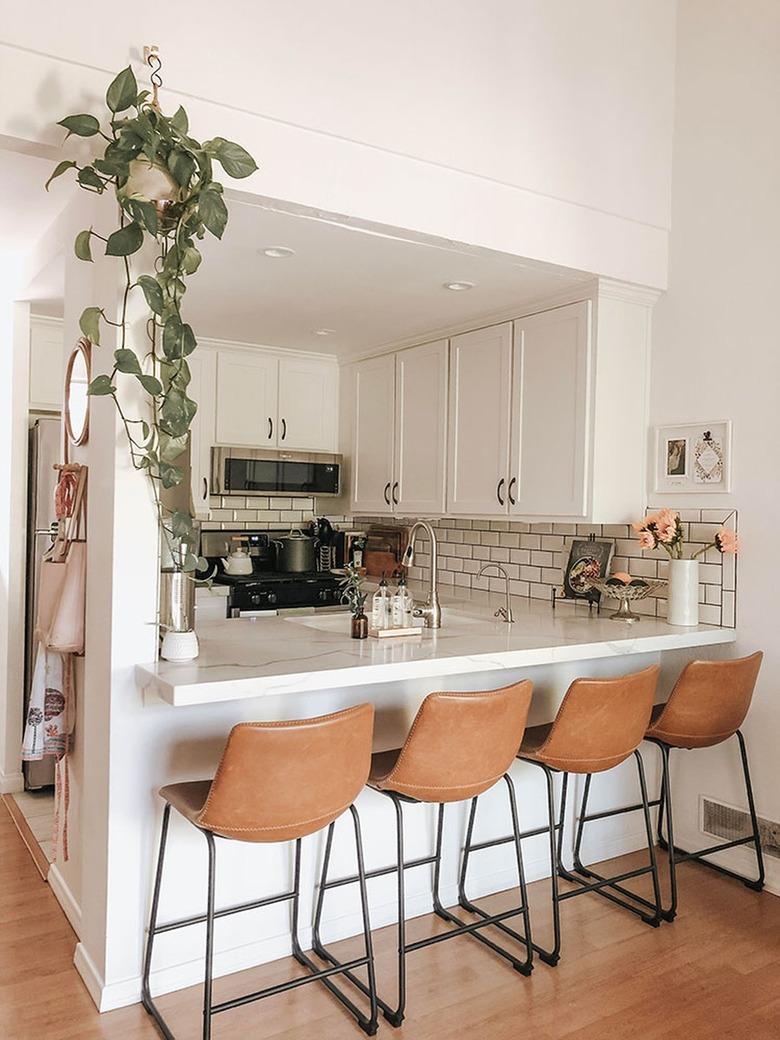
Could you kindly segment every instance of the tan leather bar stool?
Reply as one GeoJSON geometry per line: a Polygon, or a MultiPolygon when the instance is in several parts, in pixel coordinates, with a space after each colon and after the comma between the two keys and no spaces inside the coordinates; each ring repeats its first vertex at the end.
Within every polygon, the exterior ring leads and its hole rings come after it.
{"type": "Polygon", "coordinates": [[[692,860],[742,882],[751,889],[760,891],[764,884],[764,864],[745,741],[740,728],[748,712],[764,653],[759,651],[745,658],[733,660],[690,662],[681,673],[666,703],[654,708],[646,739],[660,747],[663,765],[661,793],[659,801],[658,842],[668,851],[670,875],[670,903],[662,912],[670,922],[675,917],[678,904],[676,870],[678,863],[692,860]],[[673,748],[690,750],[718,745],[735,735],[738,740],[751,824],[751,835],[689,853],[674,844],[670,770],[670,752],[673,748]],[[748,843],[754,846],[759,876],[754,880],[704,859],[708,855],[748,843]],[[666,817],[666,838],[662,835],[664,813],[666,817]]]}
{"type": "Polygon", "coordinates": [[[364,704],[331,714],[298,721],[237,724],[232,730],[214,779],[171,784],[160,790],[165,805],[143,972],[142,1002],[167,1040],[176,1040],[150,995],[150,977],[154,940],[158,934],[206,922],[206,942],[202,1040],[210,1040],[213,1015],[319,980],[342,1002],[369,1036],[377,1031],[376,991],[360,826],[353,802],[364,786],[370,769],[374,713],[372,705],[364,704]],[[330,841],[335,820],[349,809],[353,819],[366,953],[341,967],[321,969],[304,954],[298,942],[298,916],[302,838],[328,827],[330,841]],[[216,1004],[212,998],[214,919],[286,901],[291,902],[293,955],[311,974],[216,1004]],[[295,841],[294,879],[292,891],[215,910],[215,837],[245,842],[268,843],[295,841]],[[208,847],[207,913],[158,925],[157,919],[171,807],[203,833],[208,847]],[[329,976],[367,966],[370,1013],[368,1018],[333,983],[329,976]]]}
{"type": "MultiPolygon", "coordinates": [[[[520,839],[549,834],[554,943],[549,951],[534,943],[533,948],[551,967],[558,963],[561,947],[560,902],[590,892],[596,892],[638,915],[648,924],[656,926],[660,923],[660,890],[643,762],[638,750],[649,721],[660,668],[653,666],[636,673],[613,679],[577,679],[569,687],[553,723],[527,728],[517,757],[544,770],[547,786],[548,825],[520,833],[520,839]],[[562,852],[569,774],[584,774],[586,779],[575,844],[575,870],[578,863],[585,809],[592,776],[618,766],[633,755],[636,762],[642,801],[631,809],[643,809],[650,864],[609,878],[589,874],[595,879],[591,884],[564,868],[562,852]],[[649,873],[652,875],[655,903],[644,900],[620,886],[620,882],[649,873]],[[556,824],[554,777],[555,772],[562,773],[559,816],[556,824]],[[579,886],[563,893],[559,891],[559,877],[579,886]],[[633,902],[609,892],[607,888],[616,889],[633,902]]],[[[466,898],[464,882],[469,856],[474,851],[513,841],[512,835],[474,844],[472,840],[477,798],[472,801],[462,864],[460,906],[473,913],[483,913],[466,898]]],[[[516,938],[517,932],[500,923],[499,928],[516,938]]]]}
{"type": "MultiPolygon", "coordinates": [[[[525,681],[495,691],[468,693],[432,693],[424,700],[402,748],[373,755],[369,785],[389,798],[395,807],[397,854],[396,864],[367,871],[367,879],[397,873],[398,923],[397,1006],[378,997],[378,1005],[391,1025],[399,1026],[404,1018],[406,999],[406,954],[458,935],[469,934],[509,961],[518,972],[527,976],[532,968],[532,953],[525,884],[514,790],[507,774],[523,734],[532,693],[532,683],[525,681]],[[506,783],[515,845],[521,905],[496,915],[484,914],[482,920],[466,923],[444,908],[439,895],[443,828],[445,804],[472,798],[492,787],[503,778],[506,783]],[[433,902],[435,914],[455,926],[442,933],[411,943],[406,942],[404,876],[406,869],[433,864],[433,902]],[[433,855],[407,861],[404,856],[403,805],[412,803],[438,804],[436,843],[433,855]],[[517,915],[522,915],[525,934],[518,937],[524,949],[521,959],[478,932],[482,929],[517,915]]],[[[313,950],[338,969],[365,994],[366,985],[324,947],[320,937],[320,923],[324,893],[330,889],[355,882],[356,876],[327,880],[331,845],[330,836],[326,847],[318,903],[315,914],[313,950]]]]}

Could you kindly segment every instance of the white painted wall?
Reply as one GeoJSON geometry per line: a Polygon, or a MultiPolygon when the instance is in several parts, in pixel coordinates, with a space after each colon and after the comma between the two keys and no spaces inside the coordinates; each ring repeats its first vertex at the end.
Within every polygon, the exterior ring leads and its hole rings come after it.
{"type": "MultiPolygon", "coordinates": [[[[652,424],[730,418],[734,421],[733,494],[695,499],[666,495],[665,505],[727,505],[739,508],[742,549],[738,571],[738,652],[764,648],[766,656],[753,706],[745,728],[753,768],[759,814],[780,820],[777,759],[780,730],[780,653],[777,642],[778,593],[775,566],[780,489],[774,455],[777,432],[777,396],[780,385],[780,355],[777,345],[778,242],[780,238],[780,142],[774,129],[780,84],[780,6],[772,0],[735,5],[725,0],[682,0],[679,12],[673,215],[669,293],[657,304],[654,315],[651,420],[652,424]]],[[[719,749],[682,756],[678,794],[681,831],[696,837],[699,792],[745,808],[735,741],[719,749]]],[[[776,892],[780,887],[777,861],[769,860],[776,892]]],[[[750,863],[750,854],[734,853],[734,858],[750,863]]]]}
{"type": "MultiPolygon", "coordinates": [[[[165,91],[166,107],[184,101],[204,137],[217,132],[240,141],[256,153],[263,169],[245,187],[256,193],[661,287],[664,283],[669,210],[675,0],[588,0],[493,0],[483,5],[402,2],[396,5],[304,2],[293,5],[241,2],[219,18],[204,0],[194,0],[183,23],[178,8],[140,0],[134,9],[139,25],[150,25],[164,58],[165,91]]],[[[53,124],[65,113],[91,107],[102,96],[109,76],[132,59],[137,68],[144,39],[129,40],[125,23],[81,0],[65,9],[49,0],[37,6],[35,18],[7,0],[0,5],[0,94],[18,99],[0,113],[0,134],[26,145],[59,144],[62,137],[53,124]],[[40,90],[18,93],[17,82],[41,83],[40,90]]]]}

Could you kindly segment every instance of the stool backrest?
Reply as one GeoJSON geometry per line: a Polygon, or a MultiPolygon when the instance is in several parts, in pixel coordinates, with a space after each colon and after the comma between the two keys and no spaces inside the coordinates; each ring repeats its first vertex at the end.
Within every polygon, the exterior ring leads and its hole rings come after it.
{"type": "Polygon", "coordinates": [[[743,722],[749,708],[764,654],[759,651],[745,658],[730,660],[690,662],[681,673],[661,714],[652,728],[651,733],[663,740],[665,733],[675,745],[692,748],[715,745],[733,735],[743,722]]]}
{"type": "Polygon", "coordinates": [[[242,723],[233,727],[205,804],[197,820],[199,826],[224,836],[255,842],[281,842],[304,836],[325,827],[349,807],[366,783],[371,761],[374,710],[371,704],[362,704],[345,710],[310,719],[276,722],[242,723]]]}
{"type": "Polygon", "coordinates": [[[563,700],[549,734],[535,756],[554,768],[576,773],[591,773],[607,770],[619,764],[636,750],[643,738],[650,719],[660,667],[652,666],[639,672],[615,678],[597,679],[580,678],[572,682],[563,700]]]}
{"type": "Polygon", "coordinates": [[[531,681],[526,680],[497,690],[480,692],[439,692],[428,695],[423,702],[392,771],[378,786],[405,794],[421,801],[448,802],[470,798],[488,789],[507,771],[516,755],[524,732],[533,689],[531,681]]]}

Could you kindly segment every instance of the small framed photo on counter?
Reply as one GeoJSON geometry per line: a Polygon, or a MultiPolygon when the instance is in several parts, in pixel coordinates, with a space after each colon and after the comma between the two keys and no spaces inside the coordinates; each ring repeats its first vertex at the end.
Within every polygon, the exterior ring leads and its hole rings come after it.
{"type": "Polygon", "coordinates": [[[656,427],[656,443],[655,447],[656,467],[655,491],[661,493],[728,493],[731,489],[731,421],[721,420],[673,426],[656,427]]]}
{"type": "Polygon", "coordinates": [[[564,574],[563,594],[565,599],[582,599],[598,603],[600,598],[600,593],[589,585],[593,579],[603,579],[609,576],[609,569],[615,546],[614,540],[598,539],[592,536],[586,539],[575,539],[571,545],[569,558],[564,574]]]}

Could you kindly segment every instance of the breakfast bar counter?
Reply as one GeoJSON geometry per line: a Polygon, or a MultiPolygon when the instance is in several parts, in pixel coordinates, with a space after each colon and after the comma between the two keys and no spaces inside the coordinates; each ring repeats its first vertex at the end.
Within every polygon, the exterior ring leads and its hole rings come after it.
{"type": "MultiPolygon", "coordinates": [[[[415,679],[428,679],[694,648],[735,642],[736,630],[705,625],[688,628],[670,626],[660,619],[647,617],[633,625],[610,620],[608,607],[598,616],[583,604],[559,603],[555,611],[547,601],[515,598],[512,604],[515,622],[511,625],[492,617],[495,604],[482,593],[472,593],[470,599],[444,597],[443,625],[438,631],[425,629],[416,637],[352,640],[349,613],[299,613],[203,622],[198,627],[201,655],[191,663],[159,662],[136,666],[137,683],[146,696],[176,706],[193,705],[339,689],[415,679]]],[[[495,686],[502,685],[502,677],[496,676],[495,686]]]]}

